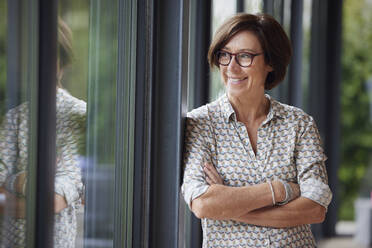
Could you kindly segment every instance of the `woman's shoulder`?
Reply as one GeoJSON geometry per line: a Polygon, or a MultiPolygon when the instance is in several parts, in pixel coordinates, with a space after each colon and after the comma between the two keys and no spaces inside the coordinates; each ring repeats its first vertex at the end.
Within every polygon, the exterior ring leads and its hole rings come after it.
{"type": "Polygon", "coordinates": [[[272,101],[275,106],[275,111],[276,111],[278,115],[285,117],[287,120],[292,121],[298,121],[307,123],[308,122],[313,122],[313,117],[302,109],[298,107],[279,102],[279,101],[274,100],[272,101]]]}
{"type": "Polygon", "coordinates": [[[63,89],[58,89],[57,92],[57,113],[64,115],[70,115],[85,116],[86,114],[86,102],[75,97],[70,94],[67,90],[63,89]]]}
{"type": "Polygon", "coordinates": [[[187,117],[188,119],[199,120],[208,120],[210,121],[216,117],[216,113],[217,115],[219,113],[221,108],[220,103],[221,99],[218,99],[214,101],[194,109],[187,113],[187,117]]]}

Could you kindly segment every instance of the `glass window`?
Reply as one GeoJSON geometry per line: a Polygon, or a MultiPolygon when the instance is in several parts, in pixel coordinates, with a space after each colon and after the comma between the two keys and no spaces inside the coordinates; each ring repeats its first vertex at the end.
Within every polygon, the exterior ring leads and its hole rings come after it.
{"type": "Polygon", "coordinates": [[[302,103],[304,107],[304,109],[308,109],[307,103],[309,102],[308,97],[309,92],[308,90],[309,86],[310,72],[310,48],[311,32],[312,0],[305,0],[304,2],[303,15],[303,34],[302,67],[302,77],[303,97],[303,101],[302,103]]]}
{"type": "Polygon", "coordinates": [[[244,8],[246,13],[257,13],[262,12],[263,6],[263,0],[244,0],[244,8]]]}
{"type": "MultiPolygon", "coordinates": [[[[218,27],[229,17],[236,13],[236,7],[237,5],[236,0],[231,1],[217,0],[213,0],[212,3],[212,39],[218,27]]],[[[210,78],[210,92],[209,96],[211,101],[215,100],[225,92],[223,84],[221,81],[219,71],[217,68],[213,68],[210,72],[211,77],[210,78]]]]}
{"type": "Polygon", "coordinates": [[[88,57],[89,47],[89,2],[83,1],[75,1],[68,0],[59,2],[58,16],[57,73],[56,114],[56,163],[55,186],[55,212],[54,235],[54,243],[55,247],[83,247],[84,225],[84,171],[86,163],[86,130],[87,108],[88,57]]]}
{"type": "MultiPolygon", "coordinates": [[[[58,3],[58,29],[57,58],[55,64],[57,71],[56,82],[56,148],[54,200],[54,227],[53,247],[107,247],[131,245],[131,231],[126,227],[131,226],[132,201],[131,189],[132,179],[133,125],[122,129],[123,123],[127,124],[133,119],[134,79],[130,77],[118,81],[118,68],[126,75],[134,75],[135,66],[129,67],[119,66],[120,58],[118,54],[120,46],[133,52],[135,29],[132,25],[122,26],[125,40],[118,40],[119,26],[125,22],[118,19],[119,0],[97,1],[83,1],[65,0],[58,3]],[[124,100],[117,98],[119,87],[125,88],[119,93],[124,100]],[[128,105],[118,103],[128,102],[128,105]]],[[[33,1],[0,1],[0,217],[0,247],[33,247],[36,233],[35,226],[36,221],[35,208],[37,171],[36,160],[38,137],[37,123],[38,115],[37,97],[42,93],[38,91],[38,39],[37,4],[33,1]]],[[[132,66],[135,52],[128,56],[125,49],[120,56],[132,66]]],[[[130,6],[131,1],[121,1],[126,6],[130,6]]],[[[136,15],[132,14],[130,21],[136,20],[136,15]]]]}
{"type": "Polygon", "coordinates": [[[36,115],[35,109],[36,97],[34,90],[37,86],[36,76],[37,72],[37,46],[36,42],[37,34],[35,17],[37,12],[30,2],[21,4],[17,1],[0,1],[0,122],[0,239],[0,247],[25,247],[28,239],[27,234],[32,232],[32,228],[34,223],[32,211],[34,206],[33,185],[30,174],[35,170],[35,150],[33,145],[35,140],[30,131],[35,129],[36,115]]]}
{"type": "MultiPolygon", "coordinates": [[[[118,177],[119,166],[123,166],[122,161],[118,161],[117,151],[124,150],[123,159],[129,161],[129,152],[132,148],[124,149],[125,141],[117,139],[122,138],[119,133],[134,132],[129,129],[119,130],[120,123],[127,123],[128,115],[117,116],[118,111],[125,113],[122,106],[117,105],[118,100],[117,96],[120,83],[118,77],[118,32],[119,18],[118,14],[119,1],[115,0],[105,1],[104,5],[99,1],[77,1],[69,0],[60,2],[59,15],[59,26],[67,32],[59,32],[59,45],[60,84],[57,90],[57,125],[68,126],[64,128],[57,127],[57,153],[56,194],[63,195],[66,206],[61,212],[61,220],[55,220],[55,240],[62,240],[62,235],[68,234],[72,237],[76,237],[76,247],[114,247],[115,240],[130,240],[130,230],[125,234],[116,231],[123,226],[115,224],[129,219],[118,220],[117,218],[130,218],[126,216],[117,216],[118,210],[123,205],[125,209],[132,203],[130,202],[118,203],[115,193],[120,191],[121,180],[128,181],[129,174],[118,177]],[[64,225],[63,217],[70,220],[70,225],[64,225]],[[62,60],[67,55],[67,64],[62,60]],[[115,237],[115,233],[119,233],[120,237],[115,237]],[[74,222],[76,214],[76,228],[74,222]],[[60,228],[58,221],[62,222],[60,228]],[[69,114],[63,117],[63,113],[69,114]]],[[[130,33],[126,32],[126,39],[131,39],[130,33]]],[[[123,98],[129,97],[129,93],[125,92],[123,98]]],[[[127,199],[125,195],[119,199],[127,199]]],[[[119,69],[125,71],[124,66],[119,69]]],[[[122,194],[129,194],[127,190],[122,194]]]]}

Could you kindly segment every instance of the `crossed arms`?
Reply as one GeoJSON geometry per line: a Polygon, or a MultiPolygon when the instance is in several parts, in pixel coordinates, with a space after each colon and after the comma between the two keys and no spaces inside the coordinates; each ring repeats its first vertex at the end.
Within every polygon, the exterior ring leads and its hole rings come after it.
{"type": "MultiPolygon", "coordinates": [[[[222,181],[212,164],[205,164],[206,179],[210,185],[206,192],[191,202],[191,209],[198,218],[206,218],[218,220],[233,220],[250,224],[280,228],[283,227],[290,227],[305,224],[320,223],[325,219],[326,208],[319,204],[307,198],[299,196],[300,194],[298,185],[293,183],[290,184],[295,193],[295,199],[287,204],[280,206],[273,206],[273,202],[271,190],[268,184],[264,183],[245,187],[231,187],[222,185],[222,181]]],[[[272,182],[276,202],[284,201],[285,196],[285,191],[281,182],[277,181],[272,182]]]]}

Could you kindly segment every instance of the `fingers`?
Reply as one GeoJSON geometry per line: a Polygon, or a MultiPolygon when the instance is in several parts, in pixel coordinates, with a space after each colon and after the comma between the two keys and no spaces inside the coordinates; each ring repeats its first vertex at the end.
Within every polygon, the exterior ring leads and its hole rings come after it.
{"type": "Polygon", "coordinates": [[[209,185],[217,184],[215,182],[211,180],[208,176],[206,176],[206,180],[209,185]]]}
{"type": "Polygon", "coordinates": [[[223,180],[222,179],[213,165],[209,163],[205,163],[204,166],[204,171],[206,174],[206,180],[210,185],[215,184],[223,184],[223,180]]]}

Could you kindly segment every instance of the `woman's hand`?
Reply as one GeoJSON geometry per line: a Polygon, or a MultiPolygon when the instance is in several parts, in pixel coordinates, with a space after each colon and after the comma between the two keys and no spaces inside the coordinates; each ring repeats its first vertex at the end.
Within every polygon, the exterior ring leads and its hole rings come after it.
{"type": "Polygon", "coordinates": [[[215,168],[212,164],[207,162],[207,163],[204,164],[204,171],[206,176],[206,180],[209,185],[218,184],[224,185],[223,180],[215,168]]]}
{"type": "Polygon", "coordinates": [[[67,203],[64,197],[56,193],[55,192],[54,201],[54,211],[56,214],[61,212],[63,209],[67,208],[67,203]]]}

